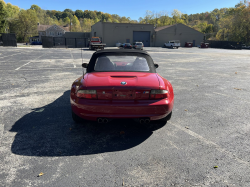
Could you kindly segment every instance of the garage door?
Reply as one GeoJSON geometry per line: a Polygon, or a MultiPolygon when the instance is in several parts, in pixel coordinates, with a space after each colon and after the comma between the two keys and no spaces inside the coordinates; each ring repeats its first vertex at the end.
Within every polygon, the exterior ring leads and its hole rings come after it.
{"type": "Polygon", "coordinates": [[[146,47],[150,47],[150,31],[134,31],[133,34],[133,43],[136,42],[143,42],[144,46],[146,47]]]}

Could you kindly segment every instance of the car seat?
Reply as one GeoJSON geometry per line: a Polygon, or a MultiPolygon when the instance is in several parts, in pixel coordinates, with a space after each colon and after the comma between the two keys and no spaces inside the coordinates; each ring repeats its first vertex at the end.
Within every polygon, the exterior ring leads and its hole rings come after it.
{"type": "Polygon", "coordinates": [[[97,71],[113,71],[115,68],[114,64],[111,62],[109,58],[105,57],[101,57],[97,59],[99,60],[96,62],[94,70],[97,71]]]}
{"type": "Polygon", "coordinates": [[[132,70],[137,71],[149,71],[148,63],[147,62],[145,58],[141,58],[137,57],[133,64],[132,69],[132,70]]]}

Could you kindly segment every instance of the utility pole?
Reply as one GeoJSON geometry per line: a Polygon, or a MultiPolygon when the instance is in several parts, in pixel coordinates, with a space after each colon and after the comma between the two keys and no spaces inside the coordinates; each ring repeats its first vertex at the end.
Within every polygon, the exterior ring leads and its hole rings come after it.
{"type": "Polygon", "coordinates": [[[71,17],[70,19],[70,33],[71,31],[71,17]]]}

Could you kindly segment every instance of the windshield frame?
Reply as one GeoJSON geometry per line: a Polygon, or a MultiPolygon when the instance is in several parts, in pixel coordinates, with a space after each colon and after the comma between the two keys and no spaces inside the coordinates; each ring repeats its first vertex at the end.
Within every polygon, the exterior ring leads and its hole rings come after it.
{"type": "Polygon", "coordinates": [[[109,52],[105,53],[93,54],[92,58],[91,58],[87,69],[87,73],[94,72],[100,72],[98,73],[105,72],[137,72],[152,73],[156,73],[156,71],[153,60],[152,59],[149,55],[141,53],[134,53],[114,52],[109,52]],[[140,57],[145,58],[148,64],[149,70],[150,71],[95,71],[94,69],[97,59],[98,58],[102,56],[136,56],[140,57]]]}

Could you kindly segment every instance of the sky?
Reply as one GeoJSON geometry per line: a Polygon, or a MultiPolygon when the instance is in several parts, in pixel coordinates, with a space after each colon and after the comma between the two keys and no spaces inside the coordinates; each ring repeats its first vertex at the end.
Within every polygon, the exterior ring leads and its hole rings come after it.
{"type": "Polygon", "coordinates": [[[173,10],[177,9],[185,14],[191,14],[200,13],[208,11],[209,12],[216,8],[225,8],[234,7],[240,0],[182,0],[69,0],[33,0],[3,0],[7,3],[10,3],[18,6],[23,9],[29,9],[32,4],[35,4],[46,10],[57,10],[62,11],[65,9],[71,9],[74,11],[78,9],[83,10],[95,10],[111,14],[116,14],[120,16],[124,16],[129,17],[133,20],[137,20],[141,17],[145,17],[146,10],[154,11],[155,12],[166,11],[170,15],[173,10]]]}

